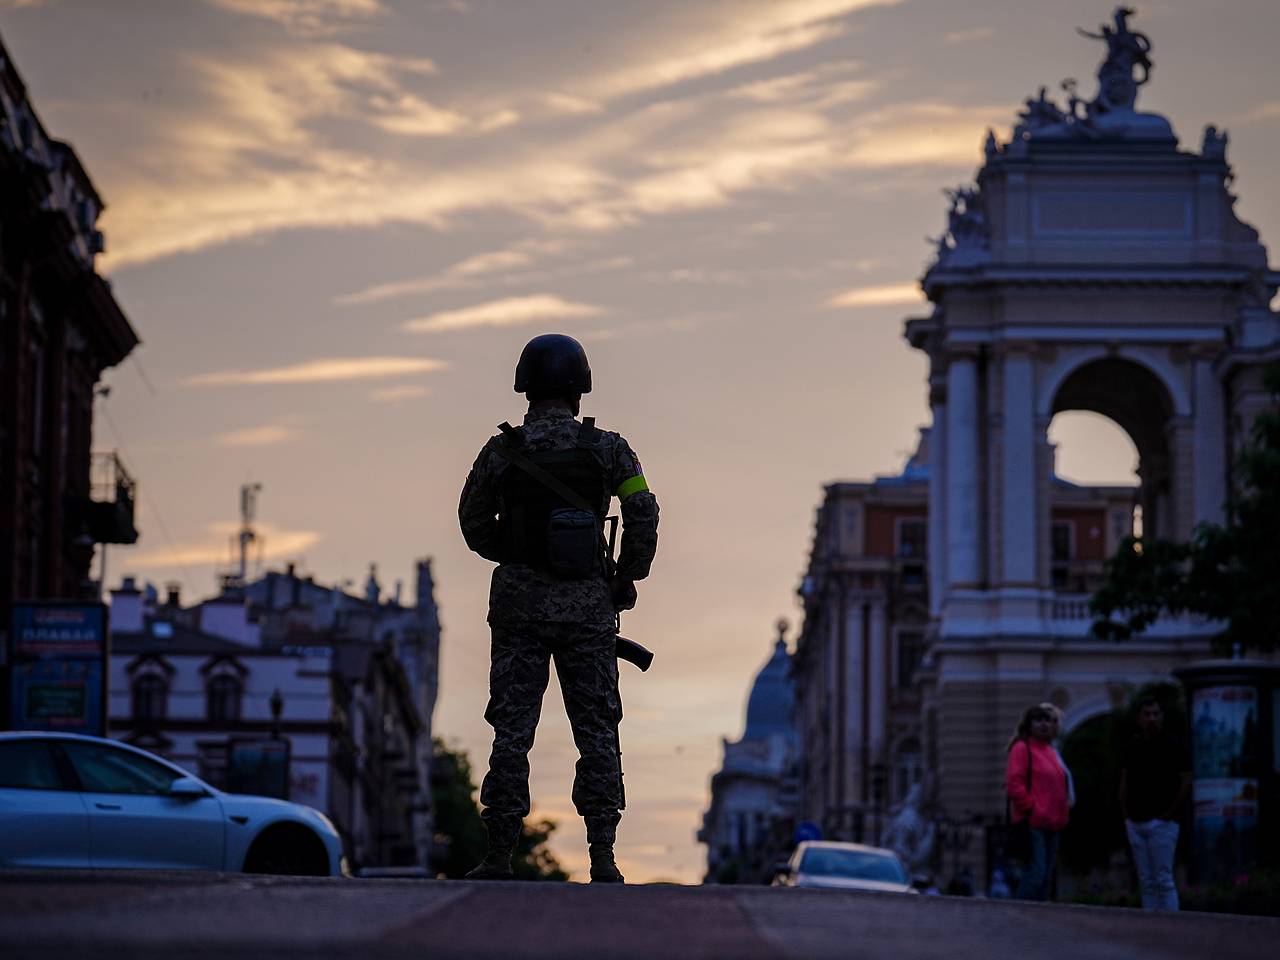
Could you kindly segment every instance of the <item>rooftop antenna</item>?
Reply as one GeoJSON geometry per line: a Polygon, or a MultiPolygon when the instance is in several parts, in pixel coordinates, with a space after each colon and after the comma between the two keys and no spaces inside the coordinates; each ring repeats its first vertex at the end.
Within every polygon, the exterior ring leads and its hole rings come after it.
{"type": "Polygon", "coordinates": [[[241,484],[240,495],[241,527],[238,535],[239,553],[238,576],[242,585],[247,582],[248,570],[248,550],[250,545],[256,542],[260,543],[260,539],[253,527],[253,522],[256,516],[257,497],[263,488],[261,483],[241,484]]]}
{"type": "Polygon", "coordinates": [[[262,539],[253,527],[256,514],[257,498],[262,489],[262,483],[247,483],[240,486],[240,503],[241,525],[239,531],[233,539],[233,549],[238,554],[238,564],[233,558],[234,570],[220,575],[222,590],[227,593],[237,593],[245,588],[249,572],[249,551],[252,544],[258,544],[258,565],[261,566],[262,548],[262,539]]]}

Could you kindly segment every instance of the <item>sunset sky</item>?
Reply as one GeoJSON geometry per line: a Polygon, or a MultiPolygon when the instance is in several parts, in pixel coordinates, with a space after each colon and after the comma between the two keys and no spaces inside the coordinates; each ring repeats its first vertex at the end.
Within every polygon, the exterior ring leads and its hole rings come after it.
{"type": "MultiPolygon", "coordinates": [[[[444,630],[438,733],[466,748],[481,769],[487,757],[487,562],[467,552],[457,528],[456,503],[468,466],[497,423],[523,414],[511,377],[521,346],[537,332],[564,331],[584,341],[597,385],[583,410],[632,442],[662,509],[659,556],[623,629],[658,654],[647,676],[624,665],[624,763],[629,804],[618,840],[627,879],[699,881],[706,859],[694,839],[724,736],[739,737],[750,680],[771,652],[774,619],[798,616],[796,597],[823,483],[899,471],[926,420],[925,359],[902,341],[902,319],[925,310],[916,283],[946,216],[942,190],[972,178],[988,126],[1005,138],[1023,99],[1072,76],[1091,99],[1103,46],[1075,34],[1110,18],[1112,4],[1019,0],[134,0],[0,0],[0,31],[48,133],[73,144],[106,202],[107,255],[98,261],[144,345],[105,378],[112,391],[97,407],[95,446],[119,449],[141,485],[140,544],[110,550],[107,576],[181,581],[188,601],[211,594],[237,518],[239,484],[258,481],[267,566],[294,561],[321,580],[363,582],[372,561],[388,590],[400,578],[411,592],[414,557],[433,555],[444,630]]],[[[1168,115],[1185,148],[1197,150],[1205,123],[1228,128],[1241,216],[1280,243],[1280,76],[1274,63],[1280,6],[1271,0],[1141,2],[1131,24],[1152,37],[1154,70],[1138,108],[1168,115]]],[[[584,833],[568,799],[575,755],[557,691],[549,694],[532,763],[535,812],[561,821],[553,849],[581,877],[586,862],[584,833]]],[[[1119,431],[1078,414],[1054,421],[1063,474],[1081,480],[1131,480],[1134,452],[1119,431]]]]}

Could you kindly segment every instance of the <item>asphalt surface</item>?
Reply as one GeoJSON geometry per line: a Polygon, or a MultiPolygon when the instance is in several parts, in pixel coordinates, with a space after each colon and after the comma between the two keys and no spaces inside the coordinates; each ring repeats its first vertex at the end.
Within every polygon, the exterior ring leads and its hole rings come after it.
{"type": "Polygon", "coordinates": [[[187,960],[204,957],[447,958],[659,958],[665,960],[692,958],[894,958],[1016,957],[1020,960],[1144,960],[1148,958],[1243,958],[1275,956],[1280,948],[1280,920],[1199,914],[1154,914],[1131,910],[932,897],[773,888],[466,882],[389,879],[304,879],[182,873],[0,871],[0,958],[75,958],[160,957],[187,960]]]}

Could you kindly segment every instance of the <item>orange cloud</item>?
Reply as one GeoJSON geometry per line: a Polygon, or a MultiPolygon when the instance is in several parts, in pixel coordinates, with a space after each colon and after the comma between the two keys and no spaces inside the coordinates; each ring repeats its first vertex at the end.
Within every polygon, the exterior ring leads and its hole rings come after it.
{"type": "Polygon", "coordinates": [[[382,357],[334,358],[317,359],[287,366],[249,371],[222,371],[195,376],[186,381],[187,385],[196,386],[294,384],[358,380],[401,376],[441,370],[448,366],[444,361],[428,358],[382,357]]]}
{"type": "Polygon", "coordinates": [[[603,312],[600,308],[587,304],[571,302],[550,293],[529,296],[505,298],[461,309],[437,312],[429,316],[408,321],[402,324],[402,329],[412,332],[436,332],[485,327],[500,327],[521,325],[546,320],[558,320],[594,316],[603,312]]]}

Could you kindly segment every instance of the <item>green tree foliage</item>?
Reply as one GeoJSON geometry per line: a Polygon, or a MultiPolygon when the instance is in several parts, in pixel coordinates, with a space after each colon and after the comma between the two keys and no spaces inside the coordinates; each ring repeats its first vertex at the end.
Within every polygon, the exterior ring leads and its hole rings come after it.
{"type": "Polygon", "coordinates": [[[1272,408],[1257,417],[1250,441],[1237,456],[1235,475],[1237,494],[1229,503],[1227,525],[1199,523],[1188,542],[1154,538],[1127,538],[1106,566],[1104,584],[1091,600],[1095,635],[1120,640],[1147,629],[1161,614],[1198,614],[1226,625],[1214,640],[1221,653],[1239,644],[1241,648],[1270,652],[1280,643],[1280,473],[1280,366],[1269,369],[1265,380],[1275,402],[1272,408]]]}
{"type": "MultiPolygon", "coordinates": [[[[437,843],[443,849],[436,869],[447,878],[461,878],[484,857],[487,846],[487,836],[476,799],[477,790],[470,761],[465,751],[451,749],[438,737],[434,742],[432,787],[437,843]]],[[[567,880],[568,876],[545,844],[557,826],[554,821],[544,819],[536,822],[526,820],[512,861],[516,880],[567,880]]]]}

